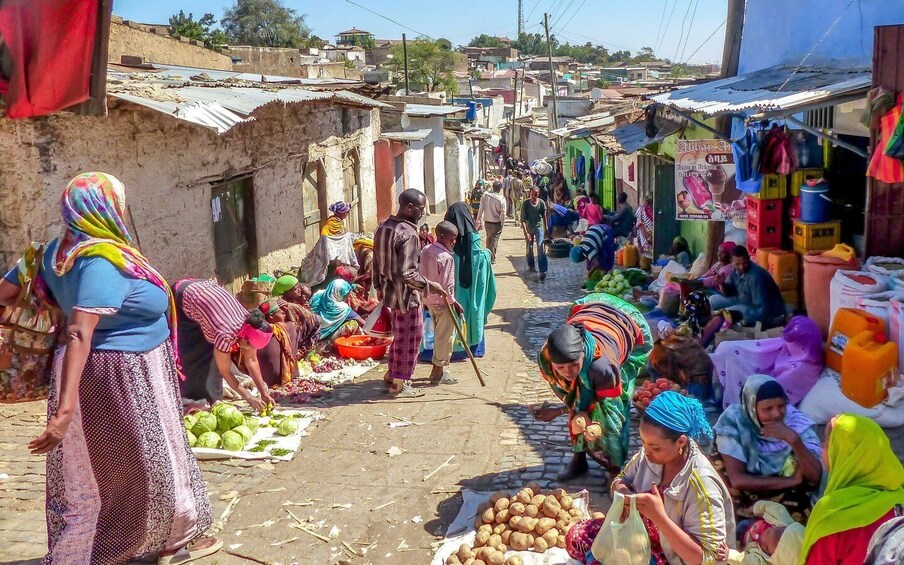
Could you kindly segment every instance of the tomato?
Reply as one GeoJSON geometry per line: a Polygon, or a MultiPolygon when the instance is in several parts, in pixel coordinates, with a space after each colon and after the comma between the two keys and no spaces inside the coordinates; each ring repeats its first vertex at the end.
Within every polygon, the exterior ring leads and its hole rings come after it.
{"type": "Polygon", "coordinates": [[[656,389],[652,391],[652,397],[655,397],[659,395],[663,391],[659,389],[656,389]]]}
{"type": "Polygon", "coordinates": [[[656,381],[656,385],[661,387],[661,386],[665,384],[666,385],[670,384],[669,380],[665,378],[658,378],[656,381]]]}
{"type": "Polygon", "coordinates": [[[645,408],[649,406],[651,401],[652,400],[648,398],[644,398],[641,402],[641,405],[645,408]]]}
{"type": "Polygon", "coordinates": [[[642,391],[637,395],[641,398],[652,398],[653,394],[651,391],[642,391]]]}
{"type": "Polygon", "coordinates": [[[657,385],[658,390],[661,391],[666,391],[670,389],[670,385],[667,381],[666,383],[662,383],[657,385]]]}

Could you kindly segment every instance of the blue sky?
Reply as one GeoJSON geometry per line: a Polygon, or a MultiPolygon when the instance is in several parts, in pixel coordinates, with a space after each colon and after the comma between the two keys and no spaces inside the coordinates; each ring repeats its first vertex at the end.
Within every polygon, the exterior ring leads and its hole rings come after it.
{"type": "MultiPolygon", "coordinates": [[[[635,51],[644,46],[655,47],[658,56],[679,61],[718,62],[721,58],[724,28],[718,29],[726,18],[726,0],[523,0],[527,32],[540,32],[544,10],[551,14],[552,31],[561,39],[574,43],[601,43],[611,50],[627,49],[635,51]]],[[[438,0],[354,0],[412,29],[405,29],[344,0],[283,0],[286,5],[307,16],[307,23],[319,37],[331,38],[338,32],[354,27],[372,32],[379,38],[399,38],[404,31],[411,37],[419,32],[435,38],[446,37],[456,45],[465,44],[474,36],[483,33],[515,37],[517,0],[460,0],[453,2],[438,0]]],[[[181,10],[199,15],[209,11],[218,18],[232,0],[115,0],[114,13],[123,17],[147,23],[166,22],[169,16],[181,10]]]]}

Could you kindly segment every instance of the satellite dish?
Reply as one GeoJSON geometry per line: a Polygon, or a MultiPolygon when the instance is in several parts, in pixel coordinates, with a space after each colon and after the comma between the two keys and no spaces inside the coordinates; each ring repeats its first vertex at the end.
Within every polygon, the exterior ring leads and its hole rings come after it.
{"type": "Polygon", "coordinates": [[[406,129],[411,125],[411,121],[410,117],[407,113],[403,113],[400,121],[402,128],[406,128],[406,129]]]}
{"type": "Polygon", "coordinates": [[[597,100],[601,99],[603,94],[601,89],[597,88],[593,88],[590,93],[590,98],[593,100],[597,100]]]}

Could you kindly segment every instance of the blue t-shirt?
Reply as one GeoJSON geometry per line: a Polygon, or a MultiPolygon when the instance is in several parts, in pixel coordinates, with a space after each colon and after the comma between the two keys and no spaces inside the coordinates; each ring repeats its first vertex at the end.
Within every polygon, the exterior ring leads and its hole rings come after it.
{"type": "MultiPolygon", "coordinates": [[[[71,319],[73,307],[117,309],[114,314],[102,316],[93,335],[92,349],[134,352],[151,351],[171,336],[166,315],[169,305],[167,294],[163,290],[149,282],[132,277],[124,273],[107,260],[99,257],[81,257],[75,260],[73,267],[63,276],[57,276],[53,269],[53,261],[57,244],[56,240],[46,248],[41,273],[53,297],[67,317],[71,319]]],[[[17,269],[13,268],[4,278],[18,286],[17,269]]]]}

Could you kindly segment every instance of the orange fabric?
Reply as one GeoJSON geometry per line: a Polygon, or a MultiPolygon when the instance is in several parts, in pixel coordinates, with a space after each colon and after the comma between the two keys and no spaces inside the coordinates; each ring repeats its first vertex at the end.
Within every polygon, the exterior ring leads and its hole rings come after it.
{"type": "Polygon", "coordinates": [[[884,151],[889,139],[894,133],[896,126],[902,115],[902,103],[904,103],[904,94],[898,96],[895,107],[880,118],[879,134],[875,150],[869,164],[867,175],[873,177],[882,182],[890,184],[904,183],[904,163],[897,159],[887,156],[884,151]]]}

